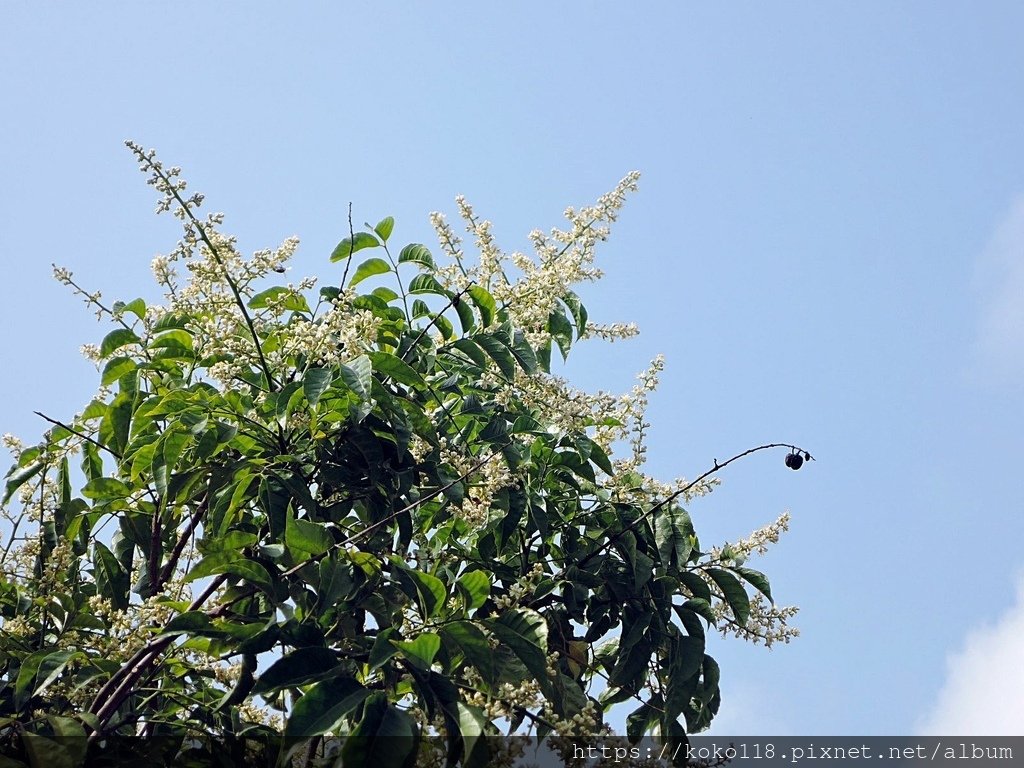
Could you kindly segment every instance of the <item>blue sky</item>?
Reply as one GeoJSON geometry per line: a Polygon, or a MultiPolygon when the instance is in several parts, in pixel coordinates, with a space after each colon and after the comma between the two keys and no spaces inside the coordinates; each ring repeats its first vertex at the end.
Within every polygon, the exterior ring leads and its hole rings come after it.
{"type": "Polygon", "coordinates": [[[77,5],[6,2],[0,10],[0,267],[0,360],[0,428],[33,440],[44,427],[31,411],[70,415],[91,395],[96,378],[77,350],[106,331],[49,276],[54,260],[112,299],[154,295],[148,262],[178,239],[173,219],[152,216],[155,199],[120,142],[131,137],[178,165],[247,250],[273,246],[291,234],[303,238],[294,273],[330,276],[329,252],[346,231],[349,200],[357,223],[393,214],[401,241],[434,242],[426,216],[465,194],[508,250],[525,249],[529,230],[557,225],[564,206],[589,203],[632,168],[645,175],[601,255],[607,278],[583,292],[595,320],[638,322],[643,333],[631,342],[583,347],[567,373],[580,386],[623,390],[657,352],[668,357],[662,387],[652,404],[651,470],[664,477],[695,476],[718,460],[766,441],[805,445],[819,460],[797,474],[783,467],[783,454],[759,454],[723,472],[723,487],[690,508],[705,543],[737,538],[790,509],[793,531],[758,565],[770,574],[779,602],[800,604],[801,639],[770,651],[716,637],[710,650],[723,665],[724,702],[718,732],[781,734],[1019,733],[1024,717],[1024,508],[1024,104],[1024,7],[1017,3],[649,3],[638,9],[622,3],[400,4],[128,3],[77,5]]]}

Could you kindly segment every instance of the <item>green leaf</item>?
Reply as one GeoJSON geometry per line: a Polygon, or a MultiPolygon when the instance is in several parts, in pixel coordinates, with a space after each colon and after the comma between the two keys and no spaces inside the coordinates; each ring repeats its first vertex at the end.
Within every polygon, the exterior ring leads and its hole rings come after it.
{"type": "Polygon", "coordinates": [[[628,715],[626,719],[626,730],[628,742],[632,745],[636,745],[646,732],[650,724],[656,720],[658,712],[645,703],[628,715]]]}
{"type": "Polygon", "coordinates": [[[419,599],[422,613],[424,618],[431,618],[436,614],[438,609],[443,607],[447,599],[447,593],[444,583],[433,575],[410,568],[403,568],[403,572],[410,578],[415,585],[419,599]]]}
{"type": "Polygon", "coordinates": [[[419,746],[419,730],[412,716],[388,703],[386,694],[378,692],[371,696],[364,707],[363,717],[347,738],[342,748],[342,762],[346,768],[411,768],[415,765],[419,746]]]}
{"type": "Polygon", "coordinates": [[[51,715],[47,718],[54,732],[57,742],[67,750],[71,757],[73,765],[79,766],[84,764],[87,748],[87,736],[83,727],[78,721],[69,717],[51,715]]]}
{"type": "Polygon", "coordinates": [[[302,385],[304,394],[308,402],[312,405],[316,405],[320,397],[330,385],[333,378],[333,371],[322,368],[313,368],[306,371],[303,377],[303,381],[302,385]]]}
{"type": "Polygon", "coordinates": [[[482,334],[478,333],[471,338],[480,346],[497,365],[507,380],[515,377],[516,364],[512,354],[507,345],[491,334],[482,334]]]}
{"type": "Polygon", "coordinates": [[[588,438],[587,442],[589,449],[589,458],[596,466],[610,476],[614,475],[614,469],[607,454],[602,447],[588,438]]]}
{"type": "Polygon", "coordinates": [[[426,293],[449,297],[449,293],[431,274],[422,273],[415,276],[409,283],[408,290],[408,294],[417,294],[426,293]]]}
{"type": "Polygon", "coordinates": [[[431,314],[432,321],[436,327],[440,332],[442,337],[446,341],[450,340],[454,335],[454,327],[450,321],[442,314],[431,314]]]}
{"type": "Polygon", "coordinates": [[[256,695],[285,688],[296,687],[319,681],[335,674],[338,663],[338,659],[334,651],[324,647],[310,646],[295,650],[274,662],[266,671],[261,674],[251,693],[256,695]]]}
{"type": "Polygon", "coordinates": [[[58,470],[58,477],[57,482],[59,490],[59,503],[61,507],[65,507],[71,504],[72,498],[71,481],[69,471],[69,464],[66,454],[61,460],[58,470]]]}
{"type": "Polygon", "coordinates": [[[290,508],[289,510],[286,525],[285,542],[289,549],[305,554],[298,559],[306,559],[310,556],[316,556],[321,555],[328,551],[335,543],[333,538],[323,524],[295,518],[290,508]]]}
{"type": "Polygon", "coordinates": [[[768,579],[765,574],[757,570],[745,567],[735,567],[731,569],[756,589],[763,594],[774,604],[768,579]]]}
{"type": "Polygon", "coordinates": [[[101,343],[100,352],[101,358],[105,358],[118,349],[129,344],[137,344],[141,343],[139,337],[132,331],[126,328],[118,328],[108,333],[101,343]]]}
{"type": "Polygon", "coordinates": [[[249,300],[248,307],[252,309],[263,309],[274,303],[287,311],[297,311],[309,313],[310,309],[305,297],[286,287],[280,286],[275,286],[258,293],[249,300]],[[286,297],[282,303],[282,296],[286,297]]]}
{"type": "Polygon", "coordinates": [[[547,680],[547,624],[542,615],[533,610],[524,608],[505,612],[496,619],[487,620],[485,624],[523,663],[532,674],[542,683],[547,680]]]}
{"type": "Polygon", "coordinates": [[[116,610],[123,611],[128,609],[128,596],[130,585],[130,577],[113,553],[101,541],[93,540],[93,556],[94,576],[99,594],[111,601],[116,610]]]}
{"type": "Polygon", "coordinates": [[[465,768],[485,768],[490,762],[490,751],[485,734],[485,730],[489,722],[480,708],[460,702],[456,702],[459,731],[461,735],[463,745],[461,765],[465,768]]]}
{"type": "Polygon", "coordinates": [[[124,498],[131,494],[131,489],[123,482],[115,478],[109,477],[102,477],[88,482],[82,489],[82,495],[90,499],[103,499],[124,498]]]}
{"type": "MultiPolygon", "coordinates": [[[[697,673],[701,668],[704,659],[705,643],[703,638],[687,636],[679,636],[674,638],[671,669],[671,679],[678,681],[685,681],[697,673]]],[[[678,711],[682,712],[682,706],[678,711]]]]}
{"type": "Polygon", "coordinates": [[[208,615],[201,611],[188,611],[174,616],[165,626],[163,630],[163,634],[176,634],[180,633],[193,634],[198,634],[210,630],[213,626],[212,621],[208,615]]]}
{"type": "Polygon", "coordinates": [[[34,683],[42,660],[49,655],[47,650],[42,650],[29,655],[22,662],[15,682],[14,693],[14,708],[19,711],[29,700],[34,690],[34,683]]]}
{"type": "Polygon", "coordinates": [[[421,244],[409,244],[404,247],[399,254],[398,259],[398,263],[405,263],[410,262],[419,264],[432,270],[437,267],[428,248],[421,244]]]}
{"type": "Polygon", "coordinates": [[[458,350],[467,356],[474,364],[480,368],[486,367],[487,357],[476,342],[471,338],[460,338],[451,343],[450,347],[458,350]]]}
{"type": "Polygon", "coordinates": [[[130,312],[140,319],[145,318],[146,308],[146,304],[142,298],[138,298],[128,303],[118,301],[113,303],[112,311],[116,316],[121,317],[126,312],[130,312]]]}
{"type": "Polygon", "coordinates": [[[394,217],[388,216],[381,220],[374,228],[374,230],[381,240],[386,243],[392,233],[394,226],[394,217]]]}
{"type": "Polygon", "coordinates": [[[691,537],[694,533],[692,523],[688,514],[683,508],[675,505],[670,505],[659,510],[655,517],[655,539],[663,565],[681,568],[686,564],[692,551],[692,542],[691,537]]]}
{"type": "Polygon", "coordinates": [[[40,461],[25,466],[12,471],[8,473],[2,503],[6,505],[19,488],[44,468],[45,463],[40,461]]]}
{"type": "Polygon", "coordinates": [[[153,327],[153,332],[158,332],[172,328],[185,328],[188,323],[189,318],[182,314],[167,313],[158,318],[153,327]]]}
{"type": "Polygon", "coordinates": [[[677,578],[688,588],[693,596],[704,600],[709,603],[712,598],[710,588],[705,580],[696,573],[688,570],[684,570],[676,574],[677,578]]]}
{"type": "Polygon", "coordinates": [[[548,319],[547,329],[556,343],[564,360],[566,359],[572,343],[573,333],[572,325],[568,319],[560,309],[556,309],[551,312],[548,319]]]}
{"type": "Polygon", "coordinates": [[[577,338],[584,333],[587,324],[588,316],[587,310],[576,294],[570,291],[567,295],[563,296],[561,300],[569,309],[576,325],[576,332],[577,338]]]}
{"type": "Polygon", "coordinates": [[[126,392],[121,392],[114,399],[109,406],[101,422],[99,430],[99,442],[112,447],[116,453],[123,450],[128,440],[131,423],[134,398],[126,392]]]}
{"type": "Polygon", "coordinates": [[[463,334],[466,335],[473,331],[476,326],[475,317],[473,312],[467,302],[461,300],[458,296],[453,296],[452,301],[458,315],[463,334]]]}
{"type": "Polygon", "coordinates": [[[468,287],[468,293],[472,301],[480,312],[482,325],[486,327],[492,323],[497,312],[497,306],[495,300],[488,291],[479,285],[475,284],[468,287]]]}
{"type": "Polygon", "coordinates": [[[121,356],[110,359],[103,368],[101,382],[105,386],[109,385],[117,381],[123,376],[136,370],[137,366],[136,362],[130,358],[121,356]]]}
{"type": "Polygon", "coordinates": [[[649,611],[639,615],[639,616],[629,624],[629,629],[625,631],[625,626],[623,627],[625,634],[620,641],[620,655],[624,654],[631,650],[637,643],[643,639],[650,625],[654,615],[649,611]]]}
{"type": "Polygon", "coordinates": [[[332,606],[349,596],[356,586],[353,580],[353,571],[349,564],[340,563],[335,553],[330,556],[323,558],[319,563],[318,605],[322,607],[332,606]]]}
{"type": "Polygon", "coordinates": [[[179,329],[173,329],[162,333],[151,340],[147,346],[151,349],[167,349],[176,351],[193,352],[193,342],[192,335],[185,330],[179,329]]]}
{"type": "Polygon", "coordinates": [[[284,748],[288,749],[297,744],[302,744],[310,739],[335,729],[343,719],[357,708],[371,692],[351,678],[333,678],[316,683],[296,702],[286,724],[284,734],[284,748]]]}
{"type": "Polygon", "coordinates": [[[80,658],[85,658],[85,654],[81,651],[63,650],[48,654],[40,663],[37,675],[37,683],[33,695],[38,695],[44,692],[54,681],[58,679],[71,661],[80,658]]]}
{"type": "Polygon", "coordinates": [[[531,374],[537,370],[538,362],[534,350],[527,341],[523,332],[517,329],[514,334],[511,350],[517,361],[526,373],[531,374]]]}
{"type": "Polygon", "coordinates": [[[467,609],[475,609],[483,605],[490,593],[491,585],[490,578],[483,570],[465,572],[457,581],[457,585],[467,604],[467,609]]]}
{"type": "Polygon", "coordinates": [[[424,383],[422,376],[406,362],[394,355],[384,352],[370,352],[369,356],[374,370],[387,376],[399,383],[420,388],[424,383]]]}
{"type": "Polygon", "coordinates": [[[384,260],[380,258],[370,258],[360,264],[350,279],[349,284],[350,289],[356,285],[369,277],[390,272],[392,267],[384,260]]]}
{"type": "Polygon", "coordinates": [[[399,295],[393,290],[384,286],[378,286],[371,291],[371,295],[378,298],[386,303],[393,301],[399,298],[399,295]]]}
{"type": "Polygon", "coordinates": [[[464,655],[466,660],[479,671],[485,682],[492,683],[496,681],[498,675],[496,657],[489,645],[487,637],[472,621],[457,621],[442,626],[440,631],[446,641],[454,643],[464,655]]]}
{"type": "Polygon", "coordinates": [[[705,655],[702,664],[705,691],[713,692],[718,690],[720,682],[720,667],[714,658],[709,655],[705,655]]]}
{"type": "Polygon", "coordinates": [[[441,645],[440,635],[429,632],[423,632],[411,641],[390,641],[408,660],[421,669],[428,671],[441,645]]]}
{"type": "Polygon", "coordinates": [[[22,740],[31,768],[77,768],[70,752],[58,742],[26,730],[22,730],[22,740]]]}
{"type": "Polygon", "coordinates": [[[338,368],[342,378],[346,385],[362,400],[368,400],[372,382],[372,363],[367,355],[362,355],[344,364],[339,364],[338,368]]]}
{"type": "Polygon", "coordinates": [[[551,349],[552,345],[550,339],[545,339],[536,350],[536,353],[539,367],[546,373],[550,373],[551,349]]]}
{"type": "Polygon", "coordinates": [[[636,689],[649,674],[649,665],[656,649],[650,642],[644,640],[628,650],[621,649],[608,679],[609,686],[616,687],[624,687],[628,689],[636,689]]]}
{"type": "Polygon", "coordinates": [[[190,582],[205,577],[225,573],[242,579],[249,583],[263,588],[269,592],[273,592],[273,582],[265,567],[258,562],[240,557],[238,553],[215,553],[205,557],[191,569],[185,577],[184,582],[190,582]]]}
{"type": "Polygon", "coordinates": [[[191,434],[183,432],[167,430],[163,433],[158,441],[152,467],[154,482],[158,494],[162,497],[167,494],[168,483],[182,453],[191,440],[191,434]]]}
{"type": "Polygon", "coordinates": [[[373,235],[363,232],[355,234],[353,239],[345,238],[340,241],[333,251],[330,258],[330,262],[337,262],[348,258],[351,254],[363,249],[371,247],[380,247],[380,242],[373,235]]]}
{"type": "MultiPolygon", "coordinates": [[[[692,598],[687,600],[680,606],[672,606],[679,612],[680,610],[693,612],[706,620],[710,626],[717,624],[717,619],[710,601],[702,598],[692,598]]],[[[690,625],[684,620],[688,631],[692,634],[700,635],[703,629],[697,631],[698,627],[692,627],[693,632],[690,625]]]]}
{"type": "Polygon", "coordinates": [[[418,319],[424,317],[428,317],[432,314],[429,305],[421,299],[415,299],[412,304],[411,309],[411,318],[418,319]]]}
{"type": "Polygon", "coordinates": [[[749,617],[750,609],[749,598],[739,580],[726,570],[715,568],[707,568],[706,572],[722,591],[726,601],[732,610],[739,624],[744,627],[749,617]]]}
{"type": "Polygon", "coordinates": [[[398,631],[393,627],[388,627],[379,631],[370,650],[368,663],[371,670],[378,669],[390,659],[397,654],[398,650],[391,641],[391,637],[398,631]]]}

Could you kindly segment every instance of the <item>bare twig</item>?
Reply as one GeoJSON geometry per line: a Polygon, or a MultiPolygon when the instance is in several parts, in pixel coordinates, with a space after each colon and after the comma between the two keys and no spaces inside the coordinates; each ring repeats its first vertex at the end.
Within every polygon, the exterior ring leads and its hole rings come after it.
{"type": "Polygon", "coordinates": [[[121,459],[121,454],[71,426],[50,417],[38,411],[34,411],[35,414],[50,423],[63,428],[80,438],[88,442],[109,453],[114,457],[119,460],[121,459]]]}
{"type": "Polygon", "coordinates": [[[352,220],[352,202],[350,201],[348,205],[348,220],[350,236],[349,241],[349,253],[346,259],[345,267],[339,289],[344,290],[347,279],[348,272],[352,261],[352,256],[354,252],[354,232],[352,220]]]}
{"type": "Polygon", "coordinates": [[[706,471],[694,480],[654,505],[635,520],[618,531],[607,539],[602,545],[574,565],[581,567],[599,554],[606,551],[627,532],[635,531],[638,525],[663,507],[671,503],[709,477],[734,462],[749,455],[763,450],[782,447],[798,450],[812,460],[814,459],[808,452],[797,448],[791,444],[773,443],[755,447],[742,452],[721,463],[714,459],[712,468],[706,471]]]}
{"type": "Polygon", "coordinates": [[[154,592],[159,592],[163,585],[169,580],[188,541],[206,510],[207,504],[205,498],[193,513],[186,527],[180,536],[153,585],[154,592]]]}

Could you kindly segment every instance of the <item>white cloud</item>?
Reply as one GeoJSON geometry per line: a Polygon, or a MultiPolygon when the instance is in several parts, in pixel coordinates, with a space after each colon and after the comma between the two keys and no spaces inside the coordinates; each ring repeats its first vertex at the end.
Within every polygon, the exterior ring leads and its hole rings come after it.
{"type": "Polygon", "coordinates": [[[918,732],[923,735],[1002,736],[1019,734],[1024,718],[1024,572],[1018,579],[1016,604],[992,625],[983,626],[969,633],[962,648],[947,657],[946,679],[931,711],[919,721],[918,732]]]}
{"type": "Polygon", "coordinates": [[[1008,213],[1000,223],[977,262],[976,281],[982,303],[982,310],[978,329],[977,348],[981,363],[988,373],[1007,378],[1016,378],[1024,372],[1024,196],[1020,196],[1013,201],[1008,213]]]}

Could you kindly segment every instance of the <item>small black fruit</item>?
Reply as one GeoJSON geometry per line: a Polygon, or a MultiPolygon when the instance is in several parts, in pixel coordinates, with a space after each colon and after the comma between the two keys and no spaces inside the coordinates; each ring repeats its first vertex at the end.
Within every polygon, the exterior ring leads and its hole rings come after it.
{"type": "Polygon", "coordinates": [[[804,462],[804,458],[798,453],[790,453],[786,458],[786,465],[793,470],[799,470],[804,462]]]}

